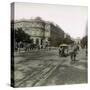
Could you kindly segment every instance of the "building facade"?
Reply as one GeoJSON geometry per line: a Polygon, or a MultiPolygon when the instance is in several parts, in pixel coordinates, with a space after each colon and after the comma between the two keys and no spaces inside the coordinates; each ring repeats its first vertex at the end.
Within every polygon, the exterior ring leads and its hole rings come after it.
{"type": "Polygon", "coordinates": [[[39,45],[43,45],[47,44],[51,46],[57,46],[57,43],[58,45],[61,41],[60,40],[64,38],[64,31],[56,25],[53,24],[53,23],[46,21],[43,20],[39,17],[34,18],[36,19],[25,20],[21,20],[15,21],[14,25],[14,29],[21,28],[23,29],[21,30],[23,30],[30,35],[31,40],[32,38],[33,43],[39,45]]]}

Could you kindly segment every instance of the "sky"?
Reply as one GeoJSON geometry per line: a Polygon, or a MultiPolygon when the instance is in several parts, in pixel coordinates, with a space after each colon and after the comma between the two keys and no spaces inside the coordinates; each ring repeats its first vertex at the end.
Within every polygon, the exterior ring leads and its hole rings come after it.
{"type": "Polygon", "coordinates": [[[19,2],[15,3],[15,20],[25,19],[29,19],[34,18],[38,16],[42,18],[43,20],[52,22],[58,25],[68,34],[73,38],[78,38],[78,37],[82,38],[85,34],[86,27],[88,20],[88,7],[84,6],[80,6],[64,5],[57,5],[47,4],[43,4],[27,3],[22,3],[19,2]]]}

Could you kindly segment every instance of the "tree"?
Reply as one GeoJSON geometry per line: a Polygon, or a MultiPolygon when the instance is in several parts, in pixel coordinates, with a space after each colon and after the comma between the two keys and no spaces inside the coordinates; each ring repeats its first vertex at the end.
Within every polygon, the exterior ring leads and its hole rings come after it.
{"type": "Polygon", "coordinates": [[[63,41],[63,43],[67,44],[71,44],[75,42],[69,38],[64,38],[63,41]]]}
{"type": "Polygon", "coordinates": [[[14,32],[15,36],[15,40],[17,43],[20,42],[26,42],[31,43],[30,35],[29,35],[22,30],[22,28],[17,28],[19,29],[15,29],[14,32]]]}

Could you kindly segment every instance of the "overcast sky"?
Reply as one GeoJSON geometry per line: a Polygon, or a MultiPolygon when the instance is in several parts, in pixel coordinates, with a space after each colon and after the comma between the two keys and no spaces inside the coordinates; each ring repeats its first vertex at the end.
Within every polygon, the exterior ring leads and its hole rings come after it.
{"type": "Polygon", "coordinates": [[[41,4],[24,3],[15,3],[15,20],[18,20],[23,18],[26,19],[34,18],[38,16],[40,16],[43,20],[48,21],[50,21],[58,25],[67,33],[72,37],[75,38],[79,37],[82,38],[85,34],[86,25],[88,18],[88,8],[84,6],[73,6],[57,5],[41,4]]]}

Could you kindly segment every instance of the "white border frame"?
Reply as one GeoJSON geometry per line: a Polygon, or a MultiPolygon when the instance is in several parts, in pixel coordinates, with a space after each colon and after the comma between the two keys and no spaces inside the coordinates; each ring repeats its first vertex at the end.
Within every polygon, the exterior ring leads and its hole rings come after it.
{"type": "MultiPolygon", "coordinates": [[[[10,14],[10,3],[13,2],[25,2],[40,3],[55,4],[71,5],[77,5],[84,6],[88,6],[88,9],[90,9],[89,5],[88,5],[89,3],[90,5],[89,0],[1,0],[0,5],[0,12],[1,10],[0,17],[0,23],[1,21],[0,26],[0,90],[13,90],[12,86],[11,88],[10,85],[10,17],[11,19],[10,14]]],[[[81,84],[77,85],[67,85],[53,86],[37,87],[21,88],[18,89],[23,90],[21,89],[26,90],[26,89],[28,90],[32,89],[30,90],[51,90],[49,89],[56,90],[61,90],[59,89],[63,90],[61,89],[66,90],[77,90],[75,89],[80,90],[89,90],[89,86],[90,86],[89,84],[81,84]]],[[[90,18],[88,17],[89,21],[88,22],[88,27],[90,23],[89,24],[90,18]]],[[[88,15],[89,17],[90,16],[90,12],[89,11],[88,15]]],[[[89,58],[90,60],[90,58],[89,56],[88,61],[90,65],[89,58]]],[[[89,28],[88,29],[88,33],[90,33],[89,28]]],[[[89,71],[88,76],[90,76],[90,72],[89,71]]],[[[90,42],[88,43],[89,45],[90,47],[90,42]]],[[[90,70],[90,66],[88,65],[89,66],[89,70],[90,70]]],[[[89,79],[90,81],[90,78],[89,79]]]]}

